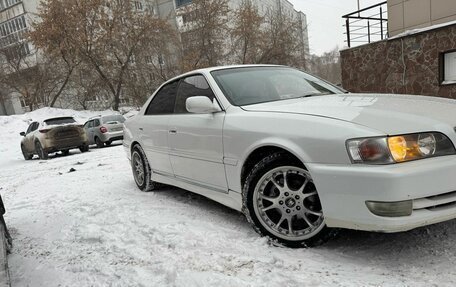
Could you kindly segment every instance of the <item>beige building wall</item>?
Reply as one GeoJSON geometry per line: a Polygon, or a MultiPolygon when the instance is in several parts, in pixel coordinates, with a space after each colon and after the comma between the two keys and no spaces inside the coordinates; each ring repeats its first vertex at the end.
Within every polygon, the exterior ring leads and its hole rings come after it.
{"type": "Polygon", "coordinates": [[[389,37],[394,36],[408,30],[428,27],[434,25],[456,20],[456,0],[388,0],[388,23],[389,37]]]}

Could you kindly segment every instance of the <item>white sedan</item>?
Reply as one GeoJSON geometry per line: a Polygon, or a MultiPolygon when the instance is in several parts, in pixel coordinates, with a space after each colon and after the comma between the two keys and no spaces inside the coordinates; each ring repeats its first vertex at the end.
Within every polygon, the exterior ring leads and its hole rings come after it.
{"type": "Polygon", "coordinates": [[[232,208],[243,212],[256,231],[284,245],[294,247],[318,245],[331,237],[336,227],[370,231],[397,232],[456,218],[456,100],[419,96],[366,94],[350,94],[320,79],[287,66],[244,66],[218,67],[194,71],[175,78],[162,85],[147,102],[138,114],[125,123],[124,145],[131,163],[136,184],[143,191],[153,190],[161,183],[172,185],[203,195],[232,208]]]}

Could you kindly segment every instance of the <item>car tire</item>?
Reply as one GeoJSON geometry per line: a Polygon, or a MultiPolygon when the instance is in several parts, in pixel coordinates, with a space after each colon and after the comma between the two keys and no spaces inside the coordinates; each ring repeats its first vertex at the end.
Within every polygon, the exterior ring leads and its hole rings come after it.
{"type": "Polygon", "coordinates": [[[101,139],[97,137],[95,137],[95,142],[97,146],[97,148],[103,148],[104,146],[103,140],[102,142],[101,139]]]}
{"type": "Polygon", "coordinates": [[[61,152],[63,156],[68,156],[69,154],[69,150],[62,150],[61,152]]]}
{"type": "Polygon", "coordinates": [[[112,141],[109,141],[105,142],[106,147],[107,146],[110,146],[112,143],[112,141]]]}
{"type": "Polygon", "coordinates": [[[81,146],[80,145],[79,150],[82,152],[80,153],[88,152],[89,150],[89,145],[87,144],[85,144],[81,146]]]}
{"type": "Polygon", "coordinates": [[[284,153],[278,152],[265,157],[253,167],[246,179],[243,188],[243,210],[248,220],[259,234],[271,238],[274,243],[294,248],[319,246],[335,235],[335,230],[326,227],[323,212],[317,191],[309,172],[305,168],[302,163],[284,153]]]}
{"type": "Polygon", "coordinates": [[[31,154],[27,153],[24,146],[22,145],[21,144],[21,149],[23,156],[25,160],[31,160],[33,158],[33,154],[31,154]]]}
{"type": "Polygon", "coordinates": [[[38,141],[36,141],[35,144],[35,151],[38,155],[40,159],[45,160],[49,159],[48,158],[48,154],[42,147],[41,143],[38,141]]]}
{"type": "Polygon", "coordinates": [[[139,189],[145,192],[149,192],[158,189],[159,184],[151,180],[151,170],[146,156],[143,150],[140,145],[135,145],[132,150],[131,159],[131,165],[134,178],[135,182],[139,189]]]}

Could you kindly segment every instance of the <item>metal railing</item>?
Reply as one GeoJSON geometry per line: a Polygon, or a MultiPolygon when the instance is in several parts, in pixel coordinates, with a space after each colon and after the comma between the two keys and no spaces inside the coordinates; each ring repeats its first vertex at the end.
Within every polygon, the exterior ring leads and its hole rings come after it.
{"type": "Polygon", "coordinates": [[[346,32],[344,33],[347,37],[346,42],[349,48],[354,44],[365,44],[381,40],[388,38],[388,28],[387,5],[387,1],[385,1],[375,5],[356,11],[341,17],[345,19],[345,24],[346,32]]]}

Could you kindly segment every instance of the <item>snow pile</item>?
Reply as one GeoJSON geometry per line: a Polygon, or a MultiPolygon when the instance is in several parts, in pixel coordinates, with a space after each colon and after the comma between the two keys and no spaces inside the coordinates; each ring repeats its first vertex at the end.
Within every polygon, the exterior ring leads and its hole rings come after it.
{"type": "Polygon", "coordinates": [[[249,226],[242,215],[207,199],[184,191],[169,187],[154,193],[143,193],[136,188],[122,145],[117,143],[111,148],[92,149],[87,153],[72,151],[68,157],[56,156],[47,161],[37,160],[23,161],[17,144],[19,132],[26,128],[28,118],[38,119],[50,116],[74,116],[81,122],[95,113],[50,109],[38,111],[25,115],[0,118],[1,131],[13,132],[6,137],[0,137],[0,190],[7,208],[6,219],[14,239],[14,247],[9,259],[13,286],[259,286],[456,286],[456,275],[454,268],[456,261],[456,221],[450,222],[399,234],[380,234],[351,231],[342,231],[340,237],[321,247],[310,249],[289,249],[270,246],[265,238],[261,238],[249,226]]]}

